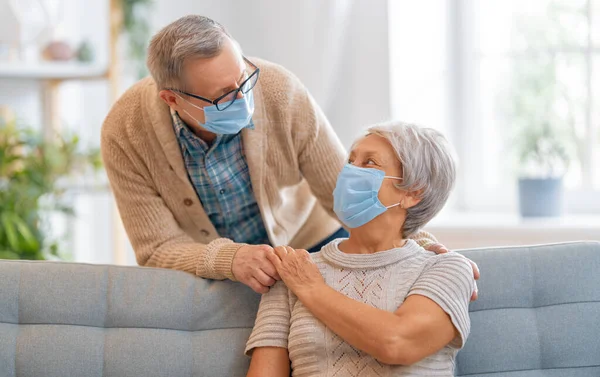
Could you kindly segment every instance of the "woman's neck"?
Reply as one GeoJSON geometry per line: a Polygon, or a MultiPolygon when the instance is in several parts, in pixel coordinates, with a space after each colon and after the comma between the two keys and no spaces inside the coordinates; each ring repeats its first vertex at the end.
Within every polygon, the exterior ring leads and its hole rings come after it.
{"type": "Polygon", "coordinates": [[[363,227],[351,229],[349,238],[338,245],[339,249],[343,252],[351,254],[370,254],[395,248],[402,247],[406,244],[406,240],[402,238],[400,229],[398,232],[390,232],[389,228],[369,229],[364,226],[363,227]]]}

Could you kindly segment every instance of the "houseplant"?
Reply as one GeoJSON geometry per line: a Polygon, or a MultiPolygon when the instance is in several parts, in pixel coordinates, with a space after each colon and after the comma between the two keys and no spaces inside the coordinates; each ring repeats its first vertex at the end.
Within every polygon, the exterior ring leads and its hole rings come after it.
{"type": "Polygon", "coordinates": [[[557,79],[556,70],[556,63],[553,57],[539,57],[517,62],[513,68],[513,89],[510,96],[510,120],[512,127],[512,139],[510,144],[518,177],[519,205],[520,212],[523,217],[541,217],[560,216],[563,208],[563,178],[568,169],[571,158],[574,141],[572,135],[573,121],[568,112],[558,110],[566,108],[557,104],[568,104],[564,91],[557,79]]]}
{"type": "Polygon", "coordinates": [[[73,210],[63,199],[68,187],[68,177],[77,172],[81,173],[87,170],[97,170],[100,166],[100,158],[97,150],[81,151],[78,138],[74,136],[57,137],[53,140],[45,140],[34,131],[17,127],[15,121],[7,121],[0,118],[0,259],[28,259],[33,260],[58,258],[62,256],[56,240],[49,239],[49,225],[46,220],[49,213],[58,212],[72,214],[73,210]]]}
{"type": "Polygon", "coordinates": [[[562,215],[563,206],[563,177],[567,170],[570,159],[564,137],[560,136],[561,132],[548,121],[541,121],[540,123],[521,129],[520,136],[514,143],[518,154],[519,174],[518,184],[519,194],[519,209],[522,217],[549,217],[562,215]]]}
{"type": "Polygon", "coordinates": [[[563,208],[563,178],[576,154],[578,139],[575,132],[576,121],[574,114],[578,105],[571,95],[569,90],[559,72],[570,62],[558,54],[550,52],[554,46],[565,44],[569,41],[570,33],[560,23],[560,17],[566,10],[551,2],[547,10],[547,17],[541,25],[526,17],[516,17],[513,29],[513,44],[518,49],[513,60],[508,101],[508,122],[511,126],[511,138],[509,143],[518,178],[519,202],[520,213],[524,217],[559,216],[563,208]]]}

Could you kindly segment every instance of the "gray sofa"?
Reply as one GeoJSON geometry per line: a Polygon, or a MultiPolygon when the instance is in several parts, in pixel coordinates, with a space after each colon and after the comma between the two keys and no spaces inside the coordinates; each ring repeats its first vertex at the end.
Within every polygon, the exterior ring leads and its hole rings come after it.
{"type": "MultiPolygon", "coordinates": [[[[46,262],[0,261],[0,377],[66,377],[193,376],[244,376],[249,360],[241,354],[253,323],[259,297],[247,288],[237,283],[208,281],[180,272],[158,269],[46,262]]],[[[577,377],[600,376],[600,243],[590,242],[529,247],[470,250],[462,252],[478,263],[484,276],[479,283],[480,299],[471,305],[472,333],[464,349],[459,354],[456,371],[457,376],[523,377],[554,376],[577,377]]]]}

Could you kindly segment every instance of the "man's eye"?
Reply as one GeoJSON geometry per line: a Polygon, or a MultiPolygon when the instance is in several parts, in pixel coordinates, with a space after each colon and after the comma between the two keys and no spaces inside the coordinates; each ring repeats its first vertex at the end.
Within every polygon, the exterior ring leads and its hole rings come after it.
{"type": "Polygon", "coordinates": [[[368,159],[367,161],[367,165],[376,165],[376,164],[372,159],[368,159]]]}

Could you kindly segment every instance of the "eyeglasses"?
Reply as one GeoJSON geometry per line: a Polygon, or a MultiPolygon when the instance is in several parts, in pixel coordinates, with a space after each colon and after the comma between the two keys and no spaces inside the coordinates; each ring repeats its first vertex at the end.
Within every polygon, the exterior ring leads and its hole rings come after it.
{"type": "Polygon", "coordinates": [[[233,104],[238,98],[239,91],[246,95],[255,86],[258,80],[260,69],[255,64],[251,62],[245,57],[242,58],[253,67],[254,71],[240,84],[238,88],[231,91],[221,96],[214,100],[212,100],[176,89],[168,89],[186,95],[215,105],[218,111],[223,111],[233,104]]]}

